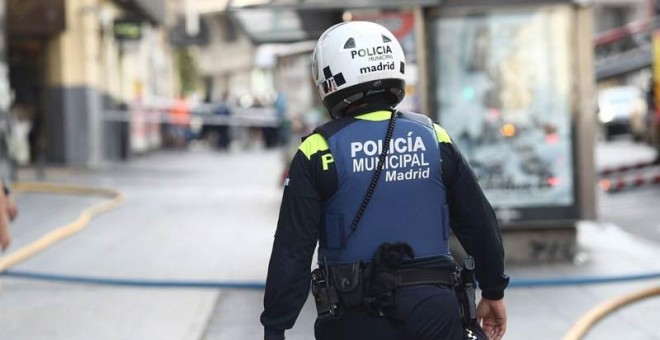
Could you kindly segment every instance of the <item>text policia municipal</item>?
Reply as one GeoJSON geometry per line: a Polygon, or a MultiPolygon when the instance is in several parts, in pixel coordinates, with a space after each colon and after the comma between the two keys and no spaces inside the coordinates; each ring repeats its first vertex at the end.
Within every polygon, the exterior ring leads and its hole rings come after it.
{"type": "MultiPolygon", "coordinates": [[[[387,170],[385,174],[385,180],[389,182],[429,178],[430,174],[429,164],[425,159],[423,152],[427,150],[422,138],[418,136],[413,136],[411,131],[406,137],[394,138],[390,141],[390,145],[383,169],[387,170]]],[[[383,146],[383,140],[366,140],[368,141],[356,142],[351,143],[352,171],[356,173],[375,170],[377,166],[379,157],[382,152],[383,146]]]]}
{"type": "Polygon", "coordinates": [[[393,59],[392,52],[393,54],[391,47],[387,45],[382,46],[372,47],[354,50],[351,51],[351,58],[354,59],[357,57],[369,57],[369,61],[378,61],[388,59],[393,59]]]}

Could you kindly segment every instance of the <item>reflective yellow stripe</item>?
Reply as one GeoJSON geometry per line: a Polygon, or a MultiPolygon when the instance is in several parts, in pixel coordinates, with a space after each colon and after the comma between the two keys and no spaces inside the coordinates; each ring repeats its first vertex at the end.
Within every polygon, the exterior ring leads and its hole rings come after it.
{"type": "Polygon", "coordinates": [[[329,148],[327,143],[325,139],[319,134],[315,133],[304,140],[302,144],[300,145],[299,150],[303,152],[308,159],[311,159],[311,156],[318,152],[328,150],[329,148]]]}
{"type": "Polygon", "coordinates": [[[379,121],[386,120],[390,119],[391,115],[391,111],[377,111],[370,113],[361,115],[356,117],[358,119],[372,121],[379,121]]]}
{"type": "Polygon", "coordinates": [[[446,130],[437,124],[433,123],[434,127],[438,141],[438,142],[443,143],[452,143],[451,139],[449,135],[446,130]]]}

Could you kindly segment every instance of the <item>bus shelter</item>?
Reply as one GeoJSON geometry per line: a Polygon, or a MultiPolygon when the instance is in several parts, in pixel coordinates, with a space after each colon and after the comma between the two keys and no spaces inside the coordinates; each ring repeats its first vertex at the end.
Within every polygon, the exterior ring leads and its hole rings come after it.
{"type": "Polygon", "coordinates": [[[590,8],[570,1],[450,1],[426,11],[426,34],[429,53],[426,73],[430,74],[428,104],[435,117],[452,135],[455,142],[468,160],[493,206],[504,230],[529,231],[525,240],[539,239],[538,245],[529,247],[542,249],[557,248],[553,257],[571,256],[574,251],[575,225],[578,220],[595,218],[595,188],[593,154],[595,126],[593,56],[591,38],[592,25],[590,8]],[[553,239],[554,246],[544,241],[553,239]]]}

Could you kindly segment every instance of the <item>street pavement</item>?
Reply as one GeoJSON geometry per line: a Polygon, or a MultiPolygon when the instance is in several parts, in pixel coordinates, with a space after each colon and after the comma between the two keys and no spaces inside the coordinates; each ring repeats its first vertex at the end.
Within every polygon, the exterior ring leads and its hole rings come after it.
{"type": "MultiPolygon", "coordinates": [[[[281,197],[280,178],[283,164],[280,152],[255,148],[222,153],[196,147],[188,151],[161,151],[143,155],[125,163],[108,164],[97,170],[51,170],[47,172],[47,181],[106,187],[121,191],[127,198],[126,205],[96,218],[87,229],[17,266],[13,270],[113,278],[227,281],[231,282],[264,281],[281,197]]],[[[262,307],[263,290],[235,289],[189,289],[121,287],[35,281],[0,276],[0,339],[206,339],[258,339],[263,337],[259,317],[262,307]]],[[[578,228],[579,253],[574,263],[510,266],[506,270],[513,279],[622,275],[660,271],[658,243],[624,232],[615,222],[583,221],[578,228]]],[[[660,284],[659,280],[600,285],[526,288],[509,288],[506,293],[509,321],[506,339],[559,339],[581,315],[601,302],[643,288],[660,284]]],[[[76,218],[80,211],[99,201],[95,198],[46,194],[24,194],[15,198],[21,210],[19,218],[11,227],[14,240],[10,253],[45,233],[76,218]]],[[[660,298],[655,298],[628,307],[606,318],[591,331],[586,339],[660,339],[660,325],[657,321],[660,298]]],[[[287,339],[313,339],[313,303],[309,298],[295,326],[287,335],[287,339]]],[[[646,209],[644,219],[658,221],[651,209],[646,209]]],[[[654,194],[638,204],[648,205],[659,197],[654,194]]],[[[33,173],[23,170],[21,180],[32,180],[33,173]]]]}
{"type": "MultiPolygon", "coordinates": [[[[610,223],[621,227],[626,231],[645,238],[660,242],[660,218],[650,218],[660,203],[660,184],[651,184],[636,188],[625,189],[619,192],[609,193],[598,191],[598,220],[602,223],[610,223]]],[[[626,165],[648,162],[654,160],[656,151],[644,144],[636,143],[629,139],[624,138],[607,143],[602,142],[597,145],[595,156],[596,166],[600,169],[610,169],[626,165]]],[[[628,178],[635,177],[648,177],[654,175],[660,175],[660,165],[624,172],[612,176],[613,178],[620,177],[628,178]]]]}

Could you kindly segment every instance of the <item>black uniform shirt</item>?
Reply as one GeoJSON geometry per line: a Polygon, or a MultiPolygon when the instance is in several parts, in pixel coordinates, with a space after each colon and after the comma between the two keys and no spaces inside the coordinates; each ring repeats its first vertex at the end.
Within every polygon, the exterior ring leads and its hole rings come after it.
{"type": "MultiPolygon", "coordinates": [[[[333,163],[324,163],[331,168],[323,172],[323,156],[329,154],[330,149],[308,155],[302,150],[298,150],[290,166],[284,190],[276,233],[269,266],[264,301],[264,311],[260,317],[268,338],[280,338],[285,330],[293,326],[309,294],[311,261],[320,233],[323,201],[332,196],[337,188],[337,173],[333,163]]],[[[447,199],[450,215],[450,226],[467,252],[475,258],[477,279],[484,298],[495,300],[502,299],[509,278],[503,273],[503,261],[504,253],[498,224],[493,210],[480,187],[473,172],[453,143],[440,143],[442,162],[442,177],[447,189],[447,199]]]]}

